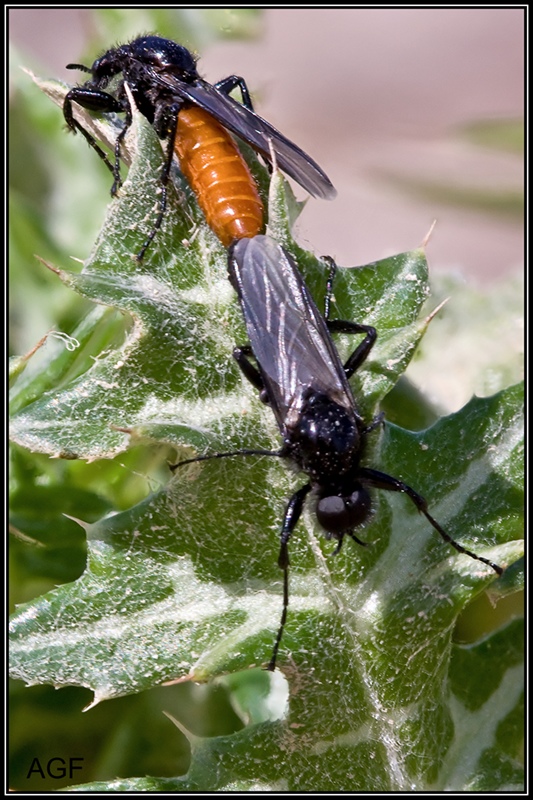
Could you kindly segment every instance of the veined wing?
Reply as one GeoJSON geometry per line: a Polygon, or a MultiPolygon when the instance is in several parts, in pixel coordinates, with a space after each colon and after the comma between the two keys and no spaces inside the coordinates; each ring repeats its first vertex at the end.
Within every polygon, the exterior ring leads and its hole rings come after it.
{"type": "Polygon", "coordinates": [[[278,167],[295,180],[314,197],[331,199],[336,195],[336,191],[328,177],[312,158],[260,116],[207,82],[200,79],[191,84],[167,73],[158,73],[154,72],[153,81],[175,92],[179,97],[202,108],[210,113],[229,130],[248,143],[271,162],[271,148],[274,150],[278,167]]]}
{"type": "Polygon", "coordinates": [[[259,366],[272,407],[281,429],[286,424],[288,417],[300,412],[304,397],[310,391],[325,395],[348,409],[354,409],[353,397],[341,362],[327,327],[290,255],[279,245],[267,236],[257,236],[252,239],[242,239],[233,246],[230,256],[230,277],[239,295],[252,350],[259,366]]]}

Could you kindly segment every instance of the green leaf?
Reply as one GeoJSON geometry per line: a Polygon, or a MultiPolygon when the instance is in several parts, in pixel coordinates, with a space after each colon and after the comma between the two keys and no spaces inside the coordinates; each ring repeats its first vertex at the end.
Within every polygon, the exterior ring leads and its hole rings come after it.
{"type": "MultiPolygon", "coordinates": [[[[469,646],[453,643],[457,616],[487,588],[493,598],[516,592],[520,584],[511,567],[499,580],[491,568],[451,549],[405,496],[375,491],[373,518],[361,533],[366,549],[349,540],[335,558],[308,507],[291,540],[290,605],[278,663],[286,679],[276,672],[256,703],[237,671],[268,662],[282,609],[282,580],[278,567],[279,527],[287,499],[305,481],[278,459],[251,457],[208,461],[184,467],[138,503],[97,519],[86,513],[88,564],[81,577],[21,605],[11,619],[11,675],[30,685],[85,686],[94,691],[94,703],[147,690],[168,681],[225,680],[246,727],[224,736],[190,733],[177,712],[174,716],[191,749],[190,768],[184,777],[131,778],[81,787],[101,791],[229,791],[234,790],[349,791],[512,790],[519,786],[520,624],[511,621],[469,646]],[[275,711],[268,706],[278,691],[275,711]]],[[[234,345],[246,341],[237,302],[226,276],[226,254],[204,222],[188,190],[171,196],[169,213],[141,265],[135,259],[155,219],[162,152],[151,126],[137,119],[128,144],[132,164],[120,196],[112,202],[100,237],[81,273],[56,271],[63,282],[87,298],[127,315],[128,323],[118,328],[115,315],[105,323],[105,351],[94,354],[88,347],[95,325],[81,323],[88,339],[82,353],[45,362],[55,370],[57,388],[36,371],[22,389],[14,382],[13,441],[34,452],[92,461],[125,452],[133,440],[174,445],[180,454],[211,453],[245,447],[279,448],[279,437],[272,413],[242,379],[230,355],[234,345]]],[[[464,408],[415,433],[388,423],[372,432],[362,464],[394,474],[426,497],[431,512],[459,544],[508,568],[522,554],[522,386],[513,386],[489,398],[473,398],[464,408]]],[[[422,310],[428,298],[427,265],[421,250],[337,273],[332,317],[365,321],[378,329],[378,343],[352,383],[360,412],[369,423],[406,368],[427,326],[422,310]]],[[[270,189],[269,231],[291,250],[321,308],[328,266],[293,243],[289,230],[295,211],[277,175],[270,189]]],[[[354,349],[353,336],[336,340],[343,356],[354,349]]],[[[54,488],[50,501],[56,508],[61,496],[54,488]]],[[[82,507],[88,498],[72,494],[82,507]]]]}
{"type": "Polygon", "coordinates": [[[485,283],[480,287],[468,284],[459,275],[443,273],[431,278],[433,305],[445,304],[432,321],[409,370],[410,377],[428,393],[443,413],[457,410],[465,404],[472,395],[489,396],[521,380],[524,372],[524,338],[523,301],[524,295],[523,276],[512,276],[494,283],[485,283]]]}

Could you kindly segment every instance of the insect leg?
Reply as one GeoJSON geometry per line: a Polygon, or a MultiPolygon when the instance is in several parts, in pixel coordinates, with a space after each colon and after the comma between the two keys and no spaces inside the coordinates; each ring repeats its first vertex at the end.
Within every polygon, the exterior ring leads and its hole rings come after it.
{"type": "Polygon", "coordinates": [[[125,113],[124,125],[117,136],[115,141],[114,154],[115,158],[113,170],[114,182],[111,189],[111,195],[114,197],[122,183],[120,172],[121,149],[122,143],[132,123],[132,115],[131,106],[128,98],[125,95],[121,110],[125,113]]]}
{"type": "Polygon", "coordinates": [[[179,106],[173,106],[165,110],[165,123],[168,118],[169,123],[167,128],[163,131],[162,122],[156,115],[154,122],[154,127],[160,138],[167,138],[167,147],[160,179],[160,190],[159,211],[152,229],[136,257],[136,261],[142,261],[145,253],[161,226],[166,212],[168,192],[168,184],[174,153],[174,148],[177,131],[179,106]]]}
{"type": "Polygon", "coordinates": [[[250,345],[240,347],[236,347],[233,352],[233,356],[237,362],[243,374],[249,381],[260,393],[261,402],[268,403],[269,399],[265,388],[263,379],[260,372],[255,365],[251,363],[249,356],[253,355],[250,345]]]}
{"type": "MultiPolygon", "coordinates": [[[[230,95],[233,90],[238,87],[240,89],[242,105],[250,111],[254,112],[253,104],[251,98],[247,85],[244,79],[240,76],[232,75],[213,84],[214,88],[226,95],[230,95]]],[[[272,151],[270,157],[263,151],[261,155],[263,162],[271,174],[274,161],[276,160],[272,158],[272,151]]]]}
{"type": "Polygon", "coordinates": [[[492,568],[498,575],[502,575],[504,571],[502,567],[483,557],[477,555],[471,551],[465,548],[453,539],[428,512],[426,500],[410,487],[401,481],[387,474],[371,469],[365,468],[361,468],[358,479],[362,484],[369,487],[398,492],[403,492],[408,495],[417,508],[428,520],[435,530],[437,530],[444,540],[459,552],[467,555],[474,559],[484,563],[492,568]]]}
{"type": "Polygon", "coordinates": [[[69,91],[65,97],[63,105],[63,114],[68,127],[74,132],[80,132],[113,174],[116,182],[116,164],[112,164],[107,155],[100,147],[94,138],[74,117],[72,110],[72,101],[76,103],[87,110],[105,113],[123,113],[124,109],[121,103],[107,93],[91,89],[85,89],[78,87],[69,91]]]}
{"type": "Polygon", "coordinates": [[[347,378],[351,377],[367,358],[377,338],[377,333],[374,327],[341,320],[329,320],[327,323],[329,331],[352,334],[353,333],[365,333],[366,335],[363,341],[357,347],[344,365],[344,370],[347,378]]]}
{"type": "Polygon", "coordinates": [[[385,412],[379,412],[376,416],[371,423],[364,428],[362,432],[365,435],[376,429],[378,427],[384,422],[385,416],[385,412]]]}
{"type": "Polygon", "coordinates": [[[213,84],[216,89],[224,94],[229,95],[234,88],[238,87],[240,90],[243,105],[251,111],[253,111],[253,105],[247,85],[244,79],[240,76],[232,75],[213,84]]]}
{"type": "Polygon", "coordinates": [[[267,668],[268,672],[275,670],[277,656],[286,621],[289,601],[288,569],[289,565],[288,548],[288,543],[291,535],[301,515],[303,504],[307,495],[311,489],[311,485],[308,483],[294,493],[287,506],[284,515],[281,533],[281,544],[278,562],[279,567],[283,570],[283,606],[280,624],[274,645],[271,658],[267,668]]]}
{"type": "Polygon", "coordinates": [[[322,256],[322,260],[326,262],[329,266],[329,275],[326,284],[326,289],[324,303],[324,318],[330,331],[334,332],[349,333],[366,333],[366,337],[360,344],[352,354],[344,366],[346,377],[350,378],[366,359],[376,340],[377,334],[375,328],[347,321],[329,319],[333,286],[337,268],[336,262],[329,256],[322,256]]]}
{"type": "Polygon", "coordinates": [[[333,284],[337,269],[336,262],[330,256],[322,256],[323,260],[329,265],[329,275],[326,284],[326,289],[324,303],[324,318],[328,323],[329,319],[331,299],[333,291],[333,284]]]}

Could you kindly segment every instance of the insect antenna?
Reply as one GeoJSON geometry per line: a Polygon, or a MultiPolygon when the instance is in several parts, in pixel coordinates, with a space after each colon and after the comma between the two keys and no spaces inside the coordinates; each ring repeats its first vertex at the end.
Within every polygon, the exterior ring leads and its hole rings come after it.
{"type": "Polygon", "coordinates": [[[227,458],[237,456],[245,456],[260,455],[278,457],[282,457],[285,455],[280,451],[270,451],[259,449],[241,449],[235,451],[199,456],[181,461],[173,465],[169,465],[170,470],[174,472],[178,468],[185,465],[193,463],[215,459],[227,458]]]}
{"type": "Polygon", "coordinates": [[[478,555],[471,551],[465,548],[453,539],[438,523],[429,513],[425,508],[419,506],[419,504],[415,502],[415,503],[419,509],[442,537],[443,539],[460,553],[465,554],[476,560],[480,561],[489,566],[500,576],[504,573],[504,569],[490,560],[478,555]]]}
{"type": "Polygon", "coordinates": [[[500,577],[504,571],[502,567],[489,560],[465,548],[451,537],[431,515],[427,509],[427,503],[424,498],[404,483],[401,490],[407,494],[413,502],[419,511],[423,514],[433,527],[441,536],[444,540],[460,553],[465,554],[491,567],[500,577]]]}
{"type": "Polygon", "coordinates": [[[441,536],[446,542],[459,552],[467,555],[473,559],[481,562],[492,568],[500,576],[504,573],[504,568],[485,558],[465,548],[451,537],[430,514],[427,507],[427,501],[417,492],[409,486],[401,481],[391,476],[373,469],[365,468],[361,468],[359,478],[363,484],[368,487],[390,491],[405,493],[411,500],[416,507],[426,518],[432,526],[441,536]]]}

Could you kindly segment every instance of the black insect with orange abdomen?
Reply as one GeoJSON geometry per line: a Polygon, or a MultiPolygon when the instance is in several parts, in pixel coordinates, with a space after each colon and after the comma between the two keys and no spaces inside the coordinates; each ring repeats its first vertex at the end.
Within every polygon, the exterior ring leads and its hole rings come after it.
{"type": "Polygon", "coordinates": [[[226,246],[236,239],[255,236],[264,226],[263,206],[254,180],[230,132],[244,140],[270,162],[275,157],[277,166],[315,197],[330,198],[335,197],[335,190],[327,176],[312,159],[254,111],[245,81],[235,74],[212,85],[198,75],[195,58],[185,47],[162,37],[148,35],[107,51],[89,67],[71,63],[66,67],[90,73],[91,79],[67,92],[63,107],[66,123],[73,132],[79,131],[105,162],[114,175],[113,196],[121,185],[120,168],[121,144],[132,121],[132,110],[126,89],[127,85],[139,110],[153,126],[160,139],[167,142],[166,155],[161,177],[160,209],[152,230],[138,255],[140,260],[162,224],[167,202],[167,188],[173,156],[178,154],[181,169],[187,177],[210,226],[226,246]],[[113,164],[91,135],[73,115],[73,102],[90,111],[125,114],[125,123],[115,142],[115,156],[113,164]],[[238,86],[243,102],[237,102],[228,94],[238,86]]]}

